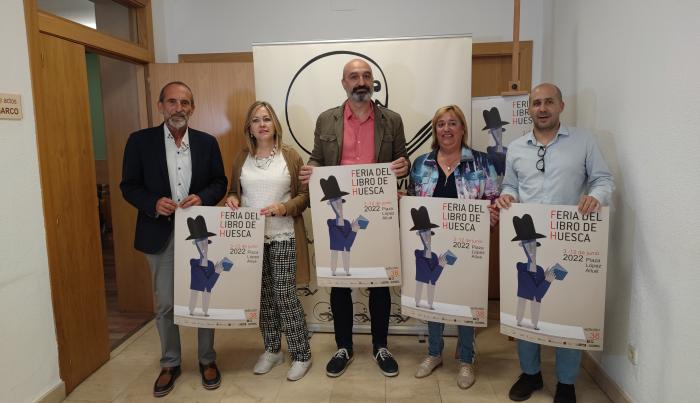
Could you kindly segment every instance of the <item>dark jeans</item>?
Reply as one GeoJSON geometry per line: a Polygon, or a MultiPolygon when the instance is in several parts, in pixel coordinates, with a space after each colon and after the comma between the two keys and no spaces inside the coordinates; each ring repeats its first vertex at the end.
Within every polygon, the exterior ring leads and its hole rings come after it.
{"type": "MultiPolygon", "coordinates": [[[[345,348],[352,350],[353,305],[350,288],[343,288],[333,287],[330,296],[331,310],[334,320],[335,339],[338,348],[345,348]]],[[[373,348],[387,347],[387,339],[391,300],[390,291],[388,287],[369,288],[369,307],[371,322],[371,329],[373,348]]]]}

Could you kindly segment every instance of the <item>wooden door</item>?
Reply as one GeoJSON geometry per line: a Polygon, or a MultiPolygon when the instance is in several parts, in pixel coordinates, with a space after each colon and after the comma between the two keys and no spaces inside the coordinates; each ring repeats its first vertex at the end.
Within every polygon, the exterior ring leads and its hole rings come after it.
{"type": "Polygon", "coordinates": [[[240,62],[236,63],[195,63],[173,64],[149,64],[150,111],[153,125],[162,123],[162,116],[158,114],[156,105],[161,87],[171,81],[183,81],[192,89],[195,102],[195,110],[190,120],[190,127],[215,135],[219,143],[227,176],[229,175],[235,153],[244,145],[243,129],[245,117],[248,107],[255,101],[253,67],[252,62],[240,62]]]}
{"type": "Polygon", "coordinates": [[[144,66],[104,56],[100,56],[100,64],[107,156],[113,235],[118,307],[123,312],[153,312],[153,298],[151,274],[144,254],[133,247],[137,210],[122,197],[119,185],[121,181],[124,148],[130,134],[148,125],[144,66]]]}
{"type": "Polygon", "coordinates": [[[39,34],[41,65],[38,82],[34,83],[40,96],[35,98],[37,114],[37,142],[39,155],[53,307],[57,334],[60,376],[64,380],[67,393],[109,359],[109,349],[96,187],[87,84],[87,74],[84,47],[49,35],[39,34]]]}
{"type": "MultiPolygon", "coordinates": [[[[513,42],[493,42],[489,43],[473,43],[472,72],[472,97],[497,96],[510,90],[508,83],[512,78],[512,56],[513,42]]],[[[533,41],[521,41],[519,47],[520,51],[519,66],[521,87],[521,91],[529,91],[532,83],[532,63],[533,41]]]]}

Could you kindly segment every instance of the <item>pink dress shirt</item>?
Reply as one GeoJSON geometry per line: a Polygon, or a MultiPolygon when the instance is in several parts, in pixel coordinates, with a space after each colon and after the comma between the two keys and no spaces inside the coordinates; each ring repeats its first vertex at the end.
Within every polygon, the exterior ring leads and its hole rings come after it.
{"type": "Polygon", "coordinates": [[[343,121],[344,119],[343,132],[343,141],[340,165],[365,164],[375,163],[374,136],[374,107],[370,108],[369,116],[362,122],[354,116],[348,102],[344,108],[343,121]]]}

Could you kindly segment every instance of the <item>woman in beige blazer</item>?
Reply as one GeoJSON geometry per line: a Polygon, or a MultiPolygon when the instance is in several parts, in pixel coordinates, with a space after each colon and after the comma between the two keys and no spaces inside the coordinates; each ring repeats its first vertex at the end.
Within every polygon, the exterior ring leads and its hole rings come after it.
{"type": "Polygon", "coordinates": [[[237,154],[234,160],[229,193],[225,204],[234,210],[240,206],[259,208],[261,213],[266,216],[261,299],[260,326],[265,348],[254,368],[255,374],[264,374],[284,362],[284,355],[281,349],[281,332],[285,329],[292,364],[286,377],[292,381],[300,379],[304,376],[311,364],[311,355],[305,318],[302,306],[296,293],[296,284],[309,282],[308,245],[302,214],[309,204],[308,185],[302,185],[298,178],[300,168],[303,164],[301,157],[291,148],[282,144],[282,128],[272,106],[266,102],[257,101],[249,108],[244,129],[247,146],[237,154]]]}

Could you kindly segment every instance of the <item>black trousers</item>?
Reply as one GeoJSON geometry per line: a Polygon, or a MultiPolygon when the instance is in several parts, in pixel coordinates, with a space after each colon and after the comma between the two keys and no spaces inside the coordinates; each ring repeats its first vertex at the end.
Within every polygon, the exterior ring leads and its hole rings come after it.
{"type": "MultiPolygon", "coordinates": [[[[353,305],[350,288],[344,288],[332,287],[330,296],[331,310],[334,321],[335,340],[338,348],[345,348],[352,351],[353,305]]],[[[373,348],[387,347],[387,340],[391,300],[390,291],[388,287],[369,288],[369,307],[371,323],[371,329],[373,348]]]]}

